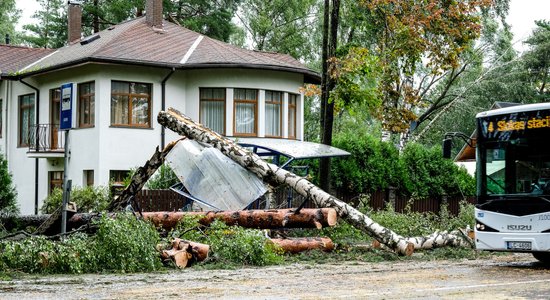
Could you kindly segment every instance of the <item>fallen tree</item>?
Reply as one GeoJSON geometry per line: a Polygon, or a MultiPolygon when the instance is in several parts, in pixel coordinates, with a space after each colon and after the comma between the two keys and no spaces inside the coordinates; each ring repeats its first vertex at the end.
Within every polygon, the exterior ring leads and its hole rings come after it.
{"type": "MultiPolygon", "coordinates": [[[[337,214],[334,209],[326,208],[321,209],[302,209],[300,214],[295,214],[292,210],[288,209],[259,210],[204,212],[143,212],[141,216],[146,220],[150,221],[157,227],[169,230],[175,227],[181,219],[187,216],[196,216],[200,217],[199,223],[203,225],[207,226],[217,219],[229,225],[236,225],[247,228],[267,229],[288,228],[318,228],[335,226],[337,221],[337,214]]],[[[19,217],[10,216],[8,224],[17,225],[21,228],[27,227],[26,221],[28,220],[31,224],[39,224],[50,218],[48,214],[30,217],[24,216],[19,217]]],[[[100,215],[99,214],[77,213],[68,220],[67,229],[69,230],[81,227],[100,215]]],[[[116,217],[116,213],[110,213],[109,216],[116,217]]],[[[11,228],[7,227],[10,230],[17,227],[11,228]]],[[[4,223],[2,218],[0,222],[4,223]]]]}
{"type": "Polygon", "coordinates": [[[171,142],[160,152],[158,146],[155,150],[155,152],[150,159],[146,162],[144,166],[139,167],[133,175],[130,183],[123,191],[120,196],[113,200],[110,204],[108,210],[113,211],[119,210],[123,208],[134,198],[137,193],[141,190],[148,180],[163,163],[165,158],[170,151],[177,142],[171,142]]]}
{"type": "Polygon", "coordinates": [[[143,212],[143,218],[151,221],[156,227],[172,228],[185,216],[201,216],[199,223],[203,225],[208,225],[217,219],[228,225],[236,225],[247,228],[267,229],[286,228],[315,228],[320,229],[324,227],[328,227],[335,226],[337,221],[337,214],[335,210],[325,208],[323,209],[303,209],[299,214],[295,214],[291,209],[257,210],[229,211],[189,212],[143,212]]]}
{"type": "Polygon", "coordinates": [[[159,123],[179,134],[210,145],[217,149],[230,158],[259,177],[265,182],[274,186],[288,185],[301,195],[313,201],[319,207],[327,207],[334,208],[340,217],[357,228],[362,230],[380,242],[401,255],[411,255],[415,249],[427,249],[449,245],[458,246],[471,246],[470,242],[466,238],[449,234],[444,235],[434,234],[424,237],[416,237],[406,238],[375,222],[367,216],[351,206],[324,191],[307,180],[281,168],[273,164],[268,163],[252,152],[241,147],[233,141],[226,138],[196,122],[172,108],[167,111],[161,111],[157,118],[159,123]]]}

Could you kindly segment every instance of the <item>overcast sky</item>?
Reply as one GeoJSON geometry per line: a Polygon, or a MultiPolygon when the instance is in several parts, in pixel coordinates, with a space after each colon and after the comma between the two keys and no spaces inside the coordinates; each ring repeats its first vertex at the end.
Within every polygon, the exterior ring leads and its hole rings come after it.
{"type": "MultiPolygon", "coordinates": [[[[534,21],[536,20],[545,19],[550,20],[550,0],[510,0],[511,5],[507,21],[511,24],[514,35],[514,47],[518,50],[523,50],[524,48],[521,42],[529,36],[535,26],[534,21]]],[[[18,8],[23,11],[21,20],[17,27],[20,31],[22,24],[27,24],[33,22],[31,17],[38,8],[38,5],[35,0],[16,0],[18,8]]]]}

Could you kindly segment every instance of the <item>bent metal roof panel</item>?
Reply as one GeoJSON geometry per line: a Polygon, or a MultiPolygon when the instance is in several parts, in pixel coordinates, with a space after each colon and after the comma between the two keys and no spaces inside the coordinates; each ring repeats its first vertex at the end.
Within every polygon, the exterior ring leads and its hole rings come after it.
{"type": "Polygon", "coordinates": [[[246,68],[278,70],[303,74],[306,82],[319,82],[319,75],[306,67],[297,60],[288,55],[243,49],[205,36],[172,23],[165,21],[163,30],[155,29],[147,25],[145,17],[140,17],[117,25],[85,38],[77,42],[56,50],[53,54],[28,65],[20,70],[28,75],[35,74],[88,62],[106,62],[176,68],[178,69],[211,68],[221,67],[228,68],[246,68]]]}

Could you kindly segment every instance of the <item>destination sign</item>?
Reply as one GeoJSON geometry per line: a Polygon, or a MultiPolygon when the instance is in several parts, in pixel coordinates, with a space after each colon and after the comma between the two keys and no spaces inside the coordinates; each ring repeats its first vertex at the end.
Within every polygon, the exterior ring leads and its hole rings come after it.
{"type": "Polygon", "coordinates": [[[550,129],[550,110],[539,110],[535,111],[519,112],[482,118],[478,118],[478,137],[488,139],[507,140],[513,137],[520,137],[533,130],[550,129]]]}
{"type": "Polygon", "coordinates": [[[488,132],[493,132],[494,130],[503,131],[521,130],[541,128],[550,127],[550,116],[546,116],[545,118],[533,118],[526,121],[518,121],[510,120],[508,121],[504,120],[496,121],[496,127],[493,121],[489,122],[488,127],[488,132]]]}

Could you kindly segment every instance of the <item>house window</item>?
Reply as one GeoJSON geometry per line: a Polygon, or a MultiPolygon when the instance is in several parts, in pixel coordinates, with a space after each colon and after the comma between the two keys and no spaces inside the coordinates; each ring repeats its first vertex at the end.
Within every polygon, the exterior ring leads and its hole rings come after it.
{"type": "Polygon", "coordinates": [[[252,89],[234,89],[234,104],[235,108],[234,123],[234,134],[242,136],[257,136],[257,108],[258,102],[257,98],[258,94],[258,90],[252,89]]]}
{"type": "Polygon", "coordinates": [[[130,172],[127,170],[111,170],[109,175],[111,187],[111,193],[113,196],[117,196],[121,194],[125,187],[124,182],[125,179],[129,176],[130,172]]]}
{"type": "Polygon", "coordinates": [[[29,146],[29,142],[31,127],[35,121],[35,112],[34,108],[35,96],[34,94],[25,95],[19,96],[19,143],[19,147],[25,147],[29,146]]]}
{"type": "Polygon", "coordinates": [[[90,127],[94,127],[95,117],[95,82],[88,82],[86,83],[82,83],[78,85],[78,120],[80,128],[90,127]]]}
{"type": "Polygon", "coordinates": [[[63,171],[50,171],[49,174],[49,194],[51,194],[55,188],[63,189],[63,171]]]}
{"type": "Polygon", "coordinates": [[[266,136],[271,137],[282,137],[282,131],[281,127],[282,123],[282,98],[283,94],[281,92],[273,91],[265,91],[265,132],[266,136]]]}
{"type": "Polygon", "coordinates": [[[83,182],[84,186],[93,186],[94,184],[94,170],[84,170],[83,173],[83,182]]]}
{"type": "Polygon", "coordinates": [[[288,138],[292,139],[296,139],[296,115],[297,99],[298,95],[294,94],[289,94],[288,97],[288,138]]]}
{"type": "Polygon", "coordinates": [[[200,88],[200,122],[209,128],[221,134],[225,134],[225,104],[226,96],[224,88],[200,88]]]}
{"type": "Polygon", "coordinates": [[[111,126],[125,126],[150,128],[151,93],[151,84],[130,82],[112,81],[111,90],[111,126]]]}

